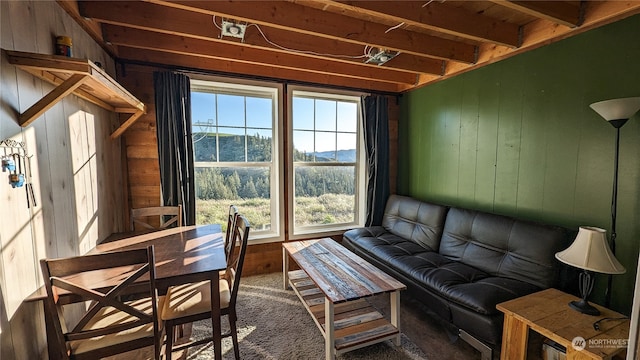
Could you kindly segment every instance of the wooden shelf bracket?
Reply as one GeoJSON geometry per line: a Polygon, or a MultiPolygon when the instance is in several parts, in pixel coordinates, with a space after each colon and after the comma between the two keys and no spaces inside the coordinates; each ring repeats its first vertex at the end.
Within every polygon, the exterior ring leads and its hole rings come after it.
{"type": "Polygon", "coordinates": [[[132,114],[110,135],[111,139],[115,139],[122,135],[130,126],[146,112],[146,106],[120,85],[103,70],[90,60],[71,58],[60,56],[3,50],[10,63],[55,86],[55,88],[19,116],[19,126],[26,127],[65,97],[72,93],[101,107],[113,112],[132,114]]]}

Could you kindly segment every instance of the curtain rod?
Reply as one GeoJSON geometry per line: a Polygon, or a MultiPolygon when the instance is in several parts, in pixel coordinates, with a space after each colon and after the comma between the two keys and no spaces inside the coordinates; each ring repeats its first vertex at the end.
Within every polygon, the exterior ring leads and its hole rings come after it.
{"type": "Polygon", "coordinates": [[[389,96],[396,97],[396,102],[402,95],[402,93],[389,92],[383,91],[378,91],[353,87],[348,87],[315,83],[309,82],[290,80],[263,76],[245,75],[227,72],[201,69],[189,67],[183,67],[146,61],[130,60],[116,58],[115,62],[120,65],[124,76],[126,76],[126,70],[124,66],[128,64],[162,68],[173,71],[205,75],[214,75],[222,77],[247,79],[274,82],[280,84],[313,86],[332,89],[355,91],[370,94],[389,96]]]}

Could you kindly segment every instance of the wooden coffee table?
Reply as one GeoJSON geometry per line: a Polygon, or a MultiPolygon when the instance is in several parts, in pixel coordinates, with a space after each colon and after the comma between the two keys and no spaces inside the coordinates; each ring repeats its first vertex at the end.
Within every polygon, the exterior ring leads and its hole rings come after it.
{"type": "Polygon", "coordinates": [[[336,355],[387,340],[391,339],[396,346],[400,346],[400,291],[406,289],[404,285],[329,238],[299,241],[283,243],[283,271],[284,289],[291,287],[301,300],[325,338],[326,359],[334,359],[336,355]],[[391,308],[390,321],[386,320],[381,313],[370,305],[364,298],[383,293],[389,293],[391,308]],[[301,270],[289,271],[289,256],[298,264],[301,270]]]}

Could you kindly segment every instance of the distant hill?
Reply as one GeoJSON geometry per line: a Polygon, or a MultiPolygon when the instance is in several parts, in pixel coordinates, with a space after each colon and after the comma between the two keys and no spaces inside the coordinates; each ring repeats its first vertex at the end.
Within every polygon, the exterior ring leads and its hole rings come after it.
{"type": "MultiPolygon", "coordinates": [[[[219,149],[221,157],[220,161],[244,161],[245,151],[245,140],[243,135],[221,134],[219,136],[219,149]]],[[[214,135],[209,133],[199,133],[197,132],[192,135],[198,140],[194,143],[195,161],[216,161],[216,139],[214,135]]],[[[249,135],[247,138],[248,147],[247,152],[248,161],[271,161],[271,138],[249,135]]],[[[317,161],[333,161],[334,156],[337,156],[337,161],[342,162],[356,162],[356,149],[350,149],[348,150],[338,150],[337,154],[332,151],[327,151],[305,154],[297,150],[295,152],[297,160],[309,161],[311,155],[315,155],[317,161]],[[300,159],[299,156],[308,157],[300,159]]]]}
{"type": "MultiPolygon", "coordinates": [[[[337,161],[342,162],[356,162],[356,149],[350,149],[348,150],[337,150],[337,161]]],[[[322,160],[329,161],[328,159],[333,159],[334,155],[334,151],[327,151],[323,152],[315,152],[316,159],[322,161],[322,160]]]]}

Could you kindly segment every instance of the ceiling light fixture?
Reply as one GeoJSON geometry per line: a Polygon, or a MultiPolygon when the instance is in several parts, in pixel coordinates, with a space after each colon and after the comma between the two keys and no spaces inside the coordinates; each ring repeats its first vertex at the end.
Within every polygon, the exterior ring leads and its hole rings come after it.
{"type": "Polygon", "coordinates": [[[387,50],[378,48],[378,49],[373,48],[368,52],[367,57],[366,63],[374,64],[378,65],[382,65],[392,59],[400,53],[398,52],[394,52],[387,50]]]}
{"type": "Polygon", "coordinates": [[[244,40],[245,33],[247,25],[243,24],[236,23],[231,21],[223,20],[222,23],[221,36],[225,36],[239,38],[244,40]]]}

